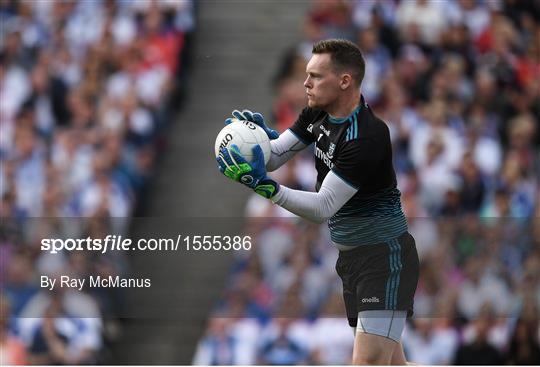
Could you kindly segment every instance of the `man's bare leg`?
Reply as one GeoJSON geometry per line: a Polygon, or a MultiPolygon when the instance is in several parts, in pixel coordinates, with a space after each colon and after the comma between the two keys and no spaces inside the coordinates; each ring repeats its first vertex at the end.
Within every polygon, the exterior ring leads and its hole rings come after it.
{"type": "Polygon", "coordinates": [[[397,344],[396,343],[392,356],[390,364],[393,365],[408,365],[403,349],[402,343],[401,342],[397,344]]]}
{"type": "Polygon", "coordinates": [[[401,345],[394,340],[381,336],[357,331],[354,343],[353,356],[353,365],[390,365],[396,346],[401,345]]]}

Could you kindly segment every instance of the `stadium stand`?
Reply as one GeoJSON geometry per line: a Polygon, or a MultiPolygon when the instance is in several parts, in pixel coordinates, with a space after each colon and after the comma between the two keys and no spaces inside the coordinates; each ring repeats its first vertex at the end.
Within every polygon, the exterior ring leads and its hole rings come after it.
{"type": "Polygon", "coordinates": [[[109,233],[126,234],[132,217],[144,210],[144,200],[160,153],[164,150],[170,117],[185,95],[192,35],[195,30],[195,10],[193,0],[165,1],[0,1],[0,22],[2,29],[0,41],[0,215],[2,219],[0,238],[0,261],[1,317],[0,334],[1,364],[96,364],[110,362],[110,346],[122,336],[121,310],[126,307],[121,289],[89,289],[84,292],[67,291],[50,294],[39,289],[39,274],[55,275],[68,274],[75,276],[128,274],[130,269],[125,255],[94,256],[85,252],[60,253],[54,256],[40,251],[38,237],[99,237],[109,233]]]}
{"type": "MultiPolygon", "coordinates": [[[[322,0],[314,1],[304,20],[303,41],[286,53],[273,81],[275,92],[272,119],[281,132],[292,124],[306,103],[304,87],[305,67],[314,41],[331,37],[345,38],[358,43],[368,63],[362,90],[368,102],[390,127],[399,186],[411,233],[416,239],[421,262],[421,277],[415,300],[415,317],[406,326],[403,341],[408,360],[422,364],[540,364],[540,68],[540,10],[538,2],[502,1],[415,1],[322,0]]],[[[352,351],[353,338],[344,316],[340,284],[334,269],[337,252],[330,244],[326,226],[306,223],[254,194],[246,206],[247,227],[258,245],[248,258],[238,258],[193,359],[193,364],[349,364],[352,351]]],[[[274,174],[277,180],[290,187],[313,191],[315,179],[311,152],[307,151],[274,174]]]]}

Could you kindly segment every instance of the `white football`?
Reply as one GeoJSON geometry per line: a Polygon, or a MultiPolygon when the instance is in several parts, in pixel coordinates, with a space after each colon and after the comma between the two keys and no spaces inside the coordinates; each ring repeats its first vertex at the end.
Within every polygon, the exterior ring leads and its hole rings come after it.
{"type": "Polygon", "coordinates": [[[252,122],[233,119],[233,122],[225,126],[218,135],[215,142],[215,155],[218,156],[220,149],[225,147],[228,148],[233,144],[237,146],[242,154],[249,163],[253,160],[252,147],[258,144],[261,148],[264,155],[264,162],[267,163],[270,157],[271,151],[270,141],[264,130],[256,124],[252,122]]]}

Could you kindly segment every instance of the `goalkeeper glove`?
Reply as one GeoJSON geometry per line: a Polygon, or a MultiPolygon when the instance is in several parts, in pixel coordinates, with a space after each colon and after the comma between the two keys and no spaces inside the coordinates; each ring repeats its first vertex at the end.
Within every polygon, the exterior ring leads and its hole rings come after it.
{"type": "Polygon", "coordinates": [[[219,170],[226,176],[234,181],[239,182],[252,189],[258,194],[268,199],[274,196],[279,191],[279,184],[267,176],[264,160],[264,156],[261,148],[258,144],[253,147],[253,159],[250,163],[243,157],[236,145],[231,145],[230,149],[222,148],[217,158],[218,166],[219,170]]]}
{"type": "MultiPolygon", "coordinates": [[[[264,118],[262,114],[257,112],[253,113],[252,111],[244,109],[243,111],[235,110],[232,113],[233,117],[240,120],[245,120],[250,121],[256,124],[263,129],[266,133],[269,139],[272,140],[279,138],[279,133],[275,130],[269,128],[265,123],[264,118]]],[[[226,125],[230,124],[233,120],[233,118],[229,118],[224,121],[226,125]]]]}

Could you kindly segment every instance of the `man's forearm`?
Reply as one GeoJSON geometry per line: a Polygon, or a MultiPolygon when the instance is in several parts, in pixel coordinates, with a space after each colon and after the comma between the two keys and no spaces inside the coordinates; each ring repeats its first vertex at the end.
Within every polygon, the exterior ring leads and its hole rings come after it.
{"type": "Polygon", "coordinates": [[[338,176],[332,172],[329,172],[322,185],[319,192],[311,192],[296,190],[281,186],[278,192],[271,200],[278,205],[301,217],[320,223],[326,220],[336,213],[345,203],[353,197],[357,190],[346,183],[338,176]]]}

